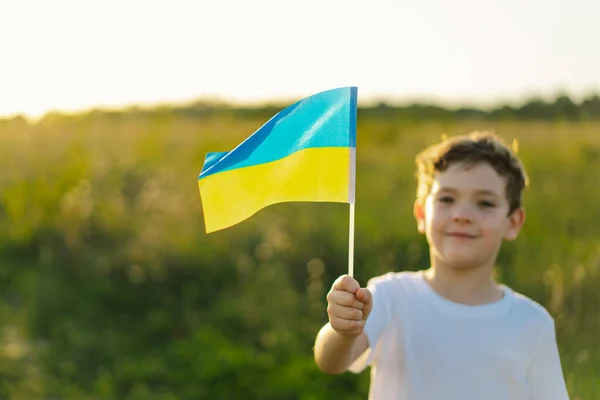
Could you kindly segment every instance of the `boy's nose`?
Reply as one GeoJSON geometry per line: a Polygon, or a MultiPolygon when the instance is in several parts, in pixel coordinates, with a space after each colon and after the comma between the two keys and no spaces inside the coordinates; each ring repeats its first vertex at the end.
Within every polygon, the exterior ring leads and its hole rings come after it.
{"type": "Polygon", "coordinates": [[[454,223],[455,222],[461,222],[463,223],[472,221],[472,212],[471,208],[466,205],[462,205],[458,204],[454,211],[453,218],[454,223]]]}

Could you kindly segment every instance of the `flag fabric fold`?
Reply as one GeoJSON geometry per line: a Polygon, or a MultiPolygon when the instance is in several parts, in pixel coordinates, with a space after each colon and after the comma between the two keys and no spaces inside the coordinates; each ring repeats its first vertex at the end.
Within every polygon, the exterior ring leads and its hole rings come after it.
{"type": "Polygon", "coordinates": [[[355,203],[355,193],[357,87],[343,87],[322,92],[303,99],[282,110],[234,149],[228,152],[208,153],[198,180],[200,194],[207,233],[230,227],[248,218],[266,206],[284,202],[328,202],[355,203]]]}

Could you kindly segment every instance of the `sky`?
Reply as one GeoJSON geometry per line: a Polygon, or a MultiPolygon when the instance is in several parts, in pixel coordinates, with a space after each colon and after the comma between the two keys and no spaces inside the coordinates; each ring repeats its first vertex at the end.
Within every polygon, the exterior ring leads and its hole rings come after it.
{"type": "Polygon", "coordinates": [[[600,2],[589,0],[301,0],[192,0],[100,0],[0,0],[0,116],[19,114],[38,117],[49,111],[73,112],[92,108],[115,108],[135,105],[180,104],[205,98],[244,103],[294,100],[338,86],[358,86],[359,104],[382,100],[395,102],[424,101],[441,104],[491,106],[502,103],[516,104],[534,96],[552,98],[562,91],[577,99],[600,91],[600,53],[597,42],[600,37],[600,2]]]}

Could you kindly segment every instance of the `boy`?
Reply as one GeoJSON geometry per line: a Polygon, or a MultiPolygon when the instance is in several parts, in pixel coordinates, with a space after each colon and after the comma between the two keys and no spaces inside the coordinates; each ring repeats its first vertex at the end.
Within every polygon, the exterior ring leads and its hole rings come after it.
{"type": "Polygon", "coordinates": [[[521,203],[521,192],[527,185],[527,178],[519,160],[494,133],[476,133],[453,138],[426,149],[417,156],[419,185],[414,210],[418,231],[426,236],[430,249],[430,268],[423,271],[390,273],[371,279],[366,288],[361,288],[356,280],[345,274],[336,280],[327,296],[329,321],[318,333],[315,344],[315,362],[325,373],[360,372],[371,365],[371,384],[369,398],[375,400],[564,400],[568,399],[555,337],[554,320],[542,306],[494,281],[493,269],[502,240],[515,240],[526,218],[521,203]]]}

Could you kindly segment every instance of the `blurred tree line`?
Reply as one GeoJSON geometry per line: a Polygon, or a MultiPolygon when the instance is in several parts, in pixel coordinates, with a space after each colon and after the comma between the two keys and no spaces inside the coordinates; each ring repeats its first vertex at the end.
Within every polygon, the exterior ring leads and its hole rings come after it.
{"type": "MultiPolygon", "coordinates": [[[[569,96],[564,94],[556,97],[554,101],[547,101],[537,98],[530,99],[520,106],[501,105],[490,110],[464,107],[454,108],[424,104],[393,105],[382,102],[372,106],[361,106],[362,115],[384,116],[418,120],[430,119],[441,120],[455,118],[482,118],[492,120],[531,120],[556,121],[560,120],[573,121],[600,120],[600,96],[593,94],[578,103],[574,102],[569,96]]],[[[199,102],[191,106],[172,110],[175,112],[190,116],[199,116],[214,113],[222,113],[233,112],[238,115],[249,116],[268,116],[273,115],[286,106],[284,105],[268,105],[261,107],[249,107],[245,108],[213,105],[206,103],[199,102]]]]}
{"type": "MultiPolygon", "coordinates": [[[[198,102],[188,106],[89,112],[70,115],[50,113],[34,124],[19,116],[0,121],[0,399],[161,399],[365,399],[369,374],[330,376],[319,373],[312,359],[313,338],[326,319],[325,295],[334,279],[347,271],[348,208],[339,204],[290,203],[271,206],[235,227],[206,235],[196,180],[207,151],[229,151],[285,106],[244,108],[198,102]]],[[[596,222],[600,219],[598,177],[600,161],[600,100],[595,95],[578,104],[562,96],[553,102],[531,101],[518,108],[503,107],[490,111],[417,105],[360,107],[358,122],[356,238],[355,251],[356,278],[362,283],[383,272],[426,268],[428,257],[426,241],[416,233],[411,208],[415,193],[414,154],[443,135],[463,134],[475,129],[492,129],[508,140],[517,139],[533,186],[524,194],[528,219],[521,238],[505,247],[499,260],[498,278],[547,307],[556,319],[563,362],[572,400],[600,398],[600,235],[596,222]]]]}
{"type": "MultiPolygon", "coordinates": [[[[362,115],[375,116],[421,121],[428,119],[440,121],[450,119],[484,119],[492,121],[502,120],[543,121],[600,121],[600,96],[592,93],[577,103],[566,94],[558,94],[553,101],[533,97],[519,106],[501,105],[489,109],[470,107],[461,107],[455,108],[429,104],[417,103],[402,105],[395,105],[380,101],[376,105],[360,106],[362,115]]],[[[117,118],[124,114],[165,114],[189,118],[214,117],[259,118],[269,118],[290,104],[266,104],[258,106],[237,106],[226,103],[213,102],[200,100],[183,106],[166,105],[146,108],[136,107],[125,108],[121,110],[95,110],[94,113],[101,113],[108,118],[117,118]]],[[[26,118],[19,116],[1,119],[6,124],[9,120],[13,119],[25,122],[26,118]]],[[[46,115],[50,117],[61,113],[51,112],[46,115]]]]}

